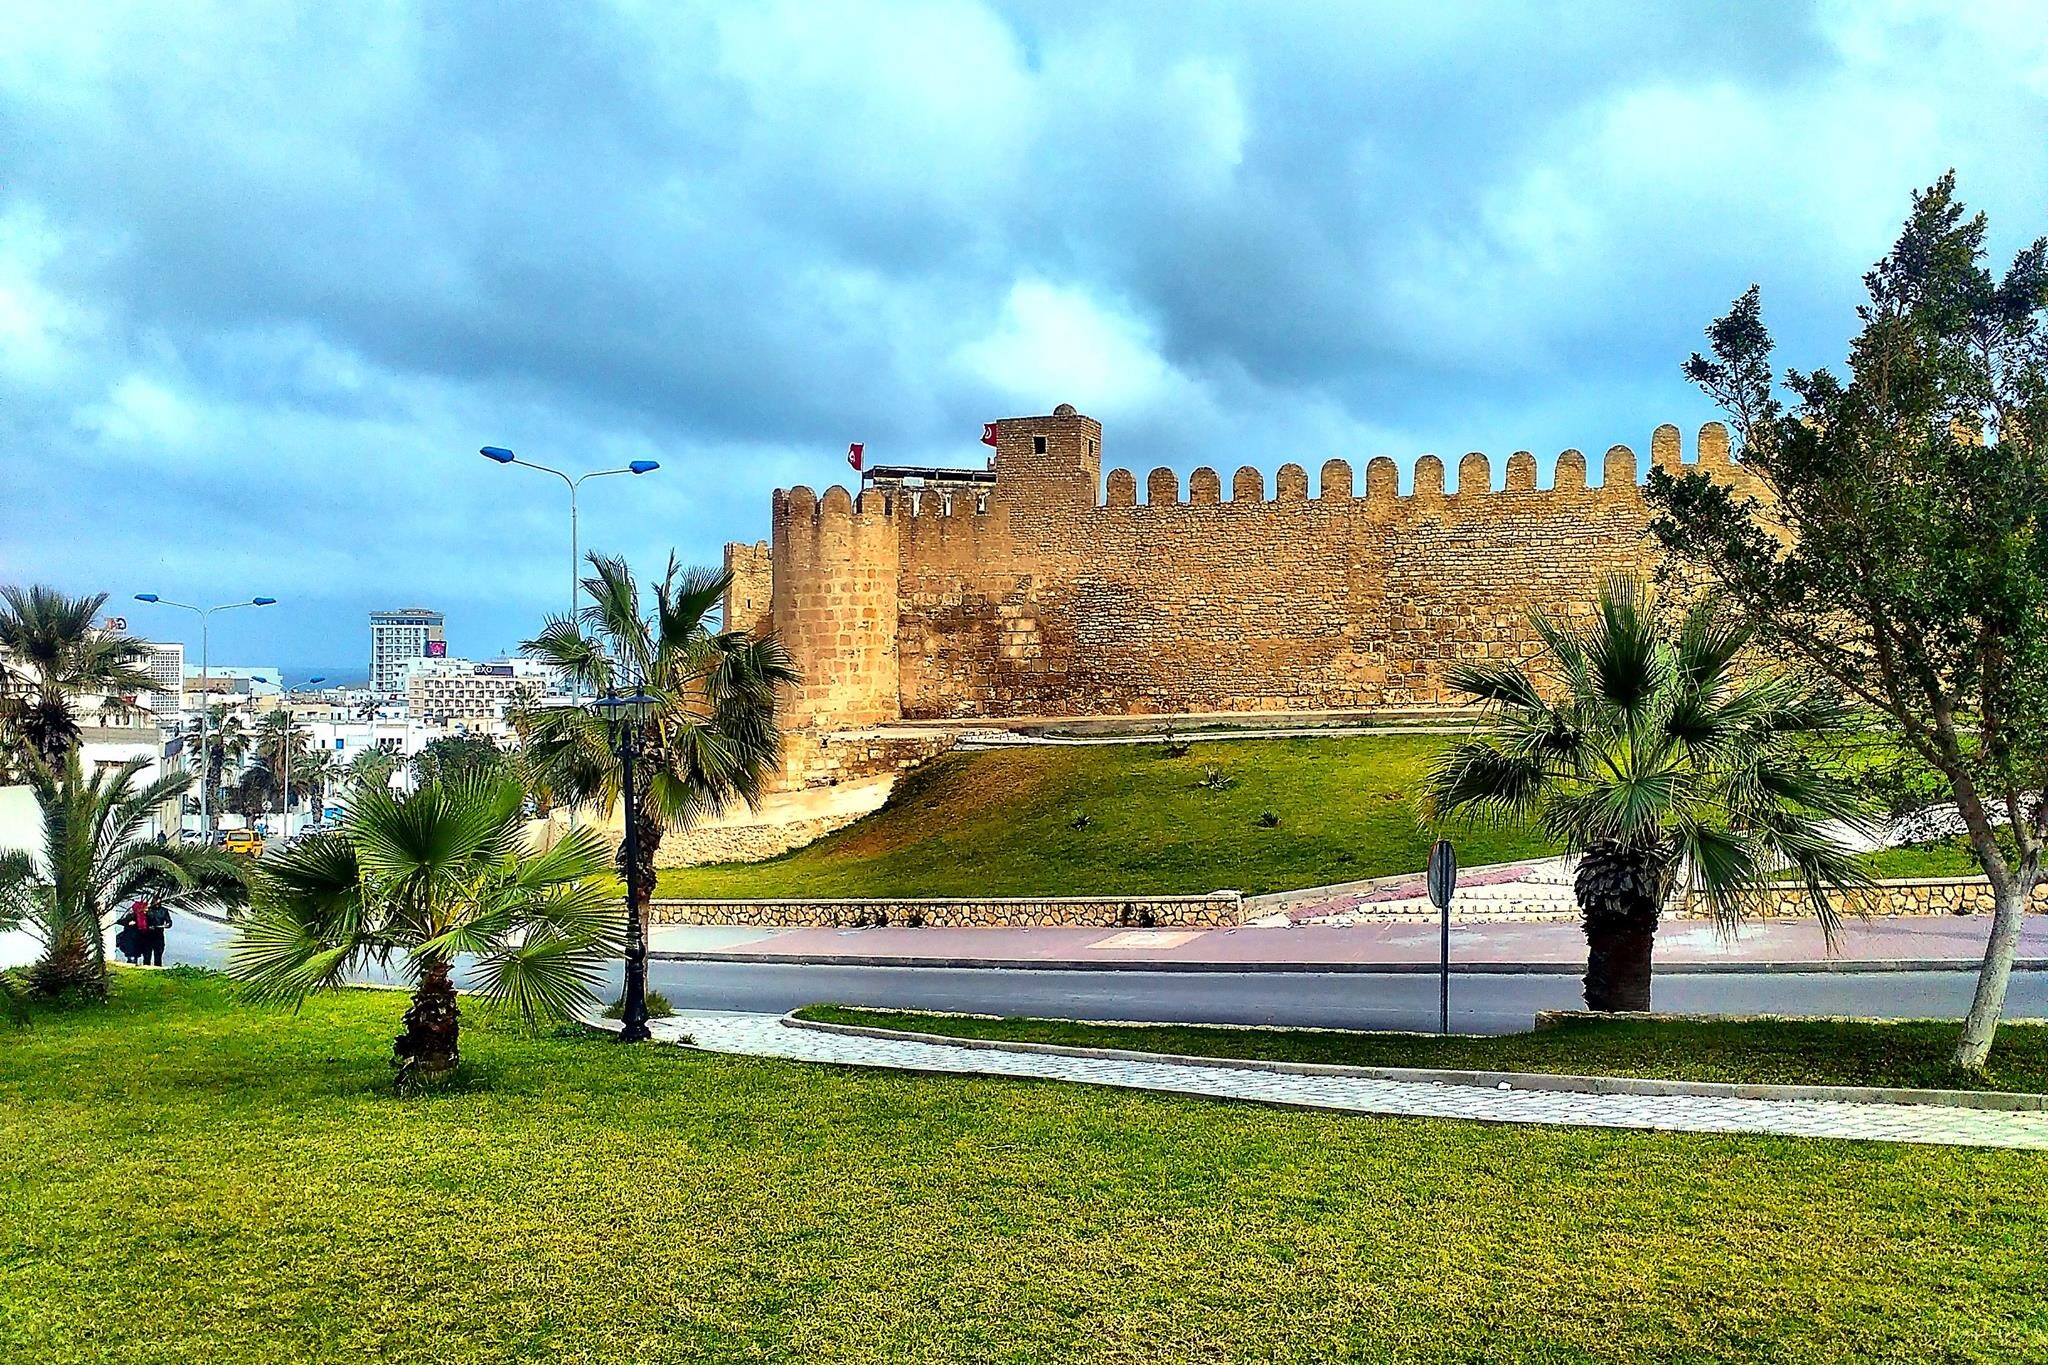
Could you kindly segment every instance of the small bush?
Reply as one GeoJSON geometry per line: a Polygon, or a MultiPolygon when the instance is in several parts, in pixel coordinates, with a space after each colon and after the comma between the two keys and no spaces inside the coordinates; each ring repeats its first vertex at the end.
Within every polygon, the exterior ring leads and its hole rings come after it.
{"type": "Polygon", "coordinates": [[[1212,765],[1204,768],[1202,777],[1195,784],[1198,789],[1217,791],[1228,790],[1236,785],[1237,779],[1217,766],[1212,765]]]}
{"type": "Polygon", "coordinates": [[[1256,824],[1263,828],[1276,828],[1280,823],[1280,816],[1272,810],[1265,810],[1257,817],[1256,824]]]}
{"type": "Polygon", "coordinates": [[[1168,759],[1177,759],[1186,757],[1193,747],[1191,742],[1169,735],[1160,746],[1161,757],[1168,759]]]}
{"type": "MultiPolygon", "coordinates": [[[[644,993],[649,1019],[671,1017],[675,1012],[671,1003],[659,989],[649,988],[644,993]]],[[[603,1011],[604,1017],[611,1019],[622,1019],[624,1003],[623,996],[615,1000],[603,1011]]]]}
{"type": "Polygon", "coordinates": [[[1092,819],[1085,813],[1081,813],[1069,821],[1069,828],[1078,831],[1084,830],[1089,827],[1092,819]]]}

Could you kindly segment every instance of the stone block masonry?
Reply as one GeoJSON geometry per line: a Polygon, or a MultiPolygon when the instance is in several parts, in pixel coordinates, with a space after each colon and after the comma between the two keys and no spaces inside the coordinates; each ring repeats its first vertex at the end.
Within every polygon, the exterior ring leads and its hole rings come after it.
{"type": "Polygon", "coordinates": [[[656,924],[785,927],[822,926],[865,927],[894,926],[944,928],[979,927],[1230,927],[1240,923],[1242,897],[1235,891],[1192,896],[1105,897],[704,900],[656,899],[650,918],[656,924]]]}
{"type": "MultiPolygon", "coordinates": [[[[788,726],[828,731],[908,719],[1426,708],[1455,704],[1445,676],[1457,662],[1532,654],[1528,612],[1587,613],[1604,570],[1652,568],[1655,554],[1635,451],[1619,444],[1606,451],[1596,486],[1579,451],[1561,454],[1549,488],[1539,488],[1533,455],[1514,453],[1497,488],[1491,460],[1475,451],[1459,459],[1457,491],[1446,491],[1444,462],[1424,454],[1403,496],[1392,459],[1372,458],[1360,486],[1345,460],[1323,462],[1314,488],[1305,466],[1284,464],[1273,479],[1245,466],[1225,481],[1215,469],[1196,469],[1183,490],[1172,469],[1154,469],[1144,480],[1115,469],[1103,480],[1101,426],[1064,404],[1051,415],[995,422],[994,480],[971,491],[897,483],[864,490],[794,488],[775,494],[766,572],[767,619],[804,674],[789,698],[788,726]]],[[[1675,426],[1651,436],[1651,461],[1751,487],[1719,424],[1706,425],[1688,464],[1675,426]]],[[[727,619],[745,621],[764,594],[760,545],[729,547],[736,578],[727,619]]]]}

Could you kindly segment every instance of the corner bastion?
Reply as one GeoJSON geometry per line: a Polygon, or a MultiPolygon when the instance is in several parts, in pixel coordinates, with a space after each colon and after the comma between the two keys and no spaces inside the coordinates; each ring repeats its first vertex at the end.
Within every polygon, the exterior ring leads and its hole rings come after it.
{"type": "MultiPolygon", "coordinates": [[[[726,619],[776,633],[803,672],[786,721],[792,729],[835,730],[905,720],[1452,706],[1445,675],[1458,661],[1524,657],[1536,648],[1528,612],[1586,613],[1604,570],[1648,570],[1656,559],[1635,451],[1621,444],[1606,451],[1596,486],[1579,451],[1562,452],[1545,488],[1529,451],[1511,454],[1498,484],[1490,457],[1474,451],[1459,458],[1456,492],[1446,492],[1443,460],[1423,454],[1404,494],[1392,459],[1374,456],[1358,475],[1344,459],[1324,461],[1313,484],[1304,465],[1283,464],[1273,477],[1243,466],[1225,483],[1216,469],[1148,472],[1102,471],[1102,427],[1064,404],[1052,414],[991,423],[987,468],[872,470],[863,490],[792,488],[774,494],[771,540],[726,547],[735,581],[726,619]]],[[[1746,488],[1750,477],[1730,459],[1727,429],[1705,425],[1687,462],[1676,426],[1657,427],[1649,443],[1653,465],[1702,470],[1746,488]]]]}

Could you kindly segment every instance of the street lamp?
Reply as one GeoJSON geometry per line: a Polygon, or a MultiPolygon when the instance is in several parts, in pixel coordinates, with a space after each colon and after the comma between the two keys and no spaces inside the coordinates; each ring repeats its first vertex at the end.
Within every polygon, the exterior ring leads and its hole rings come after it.
{"type": "MultiPolygon", "coordinates": [[[[280,834],[288,843],[290,835],[289,822],[289,797],[290,779],[289,768],[291,757],[290,741],[292,716],[290,709],[292,696],[324,682],[324,674],[308,678],[307,688],[290,688],[283,685],[281,675],[278,681],[283,704],[284,723],[280,757],[281,807],[280,834]]],[[[252,681],[262,682],[266,679],[252,677],[252,681]]]]}
{"type": "MultiPolygon", "coordinates": [[[[202,840],[210,838],[211,828],[210,736],[208,632],[211,614],[216,611],[245,607],[264,607],[276,604],[276,598],[258,596],[250,599],[205,608],[161,598],[157,593],[135,594],[136,601],[192,611],[200,617],[202,625],[201,754],[200,767],[202,811],[202,840]]],[[[180,834],[182,843],[184,817],[180,811],[180,834]]]]}
{"type": "MultiPolygon", "coordinates": [[[[574,476],[560,470],[518,458],[512,450],[487,445],[478,451],[483,457],[502,465],[516,465],[550,474],[562,480],[569,489],[571,508],[571,592],[568,619],[573,623],[576,619],[580,572],[578,491],[582,482],[590,478],[624,474],[639,476],[659,470],[659,463],[651,460],[636,460],[623,467],[590,471],[574,476]]],[[[569,824],[573,830],[577,817],[576,805],[572,802],[569,808],[569,824]]],[[[571,700],[580,699],[580,685],[571,679],[571,700]]]]}
{"type": "Polygon", "coordinates": [[[611,691],[594,705],[605,713],[621,765],[621,784],[624,797],[624,859],[626,866],[626,911],[627,929],[621,1009],[622,1027],[618,1040],[623,1043],[651,1039],[646,1000],[647,949],[645,931],[639,911],[639,839],[638,832],[639,796],[634,774],[634,761],[637,739],[636,728],[658,703],[656,699],[639,692],[622,697],[611,691]]]}

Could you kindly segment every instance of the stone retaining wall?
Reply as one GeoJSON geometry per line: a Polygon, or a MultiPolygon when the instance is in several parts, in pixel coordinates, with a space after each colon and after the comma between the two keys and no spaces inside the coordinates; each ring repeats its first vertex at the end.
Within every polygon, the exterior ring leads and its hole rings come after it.
{"type": "MultiPolygon", "coordinates": [[[[1837,909],[1846,913],[1859,912],[1872,915],[1989,914],[1995,909],[1992,889],[1987,879],[1979,877],[1932,878],[1878,881],[1870,892],[1849,904],[1840,895],[1830,894],[1830,899],[1837,909]]],[[[1786,889],[1777,893],[1775,906],[1768,913],[1787,917],[1811,914],[1810,906],[1804,894],[1786,889]]],[[[2035,887],[2030,907],[2036,911],[2048,910],[2048,880],[2035,887]]]]}
{"type": "Polygon", "coordinates": [[[805,846],[862,818],[863,812],[849,811],[832,815],[778,822],[692,830],[668,835],[657,852],[656,866],[665,869],[722,863],[763,861],[805,846]]]}
{"type": "Polygon", "coordinates": [[[786,927],[814,926],[999,927],[1225,927],[1240,924],[1242,897],[1233,891],[1194,896],[961,899],[957,898],[724,900],[656,899],[650,919],[656,924],[786,927]]]}

